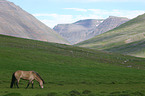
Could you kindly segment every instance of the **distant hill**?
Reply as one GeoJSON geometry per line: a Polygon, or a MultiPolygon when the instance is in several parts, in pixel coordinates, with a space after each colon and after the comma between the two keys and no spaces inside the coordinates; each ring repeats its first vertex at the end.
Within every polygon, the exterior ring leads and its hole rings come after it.
{"type": "Polygon", "coordinates": [[[69,43],[65,40],[57,33],[48,27],[38,20],[33,16],[22,9],[11,2],[4,0],[0,0],[0,34],[8,35],[18,37],[26,38],[31,39],[44,41],[51,42],[67,44],[69,43]]]}
{"type": "Polygon", "coordinates": [[[75,44],[82,41],[89,39],[87,36],[89,34],[90,34],[91,31],[89,30],[93,30],[97,26],[104,20],[102,19],[97,19],[99,20],[95,19],[87,19],[85,20],[81,20],[76,22],[72,24],[59,24],[53,28],[57,33],[58,31],[58,33],[72,44],[75,44]]]}
{"type": "Polygon", "coordinates": [[[97,49],[104,50],[112,52],[116,52],[131,55],[141,57],[145,57],[145,25],[145,14],[143,14],[129,21],[114,29],[103,34],[97,36],[93,38],[83,42],[79,43],[78,46],[92,48],[97,49]]]}
{"type": "Polygon", "coordinates": [[[110,17],[104,20],[102,19],[91,19],[81,20],[76,22],[72,24],[60,24],[54,27],[54,30],[59,33],[59,34],[70,42],[72,43],[70,44],[75,44],[89,39],[93,37],[108,31],[128,21],[130,19],[120,17],[110,16],[110,17]]]}

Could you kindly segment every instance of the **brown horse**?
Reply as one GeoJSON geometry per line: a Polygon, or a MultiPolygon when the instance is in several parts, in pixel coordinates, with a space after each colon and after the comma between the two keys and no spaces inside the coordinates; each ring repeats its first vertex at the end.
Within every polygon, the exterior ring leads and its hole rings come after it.
{"type": "Polygon", "coordinates": [[[26,88],[28,88],[29,84],[32,83],[32,89],[33,87],[33,80],[34,80],[38,81],[41,88],[43,88],[43,85],[44,81],[37,72],[33,71],[23,71],[19,70],[13,73],[11,83],[10,88],[13,88],[13,86],[16,80],[17,82],[16,83],[18,89],[20,87],[18,85],[21,78],[25,80],[29,80],[28,84],[26,88]]]}

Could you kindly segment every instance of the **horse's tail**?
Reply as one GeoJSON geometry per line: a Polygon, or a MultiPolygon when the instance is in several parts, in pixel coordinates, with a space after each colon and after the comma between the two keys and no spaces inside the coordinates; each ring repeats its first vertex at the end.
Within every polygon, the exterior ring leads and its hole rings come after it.
{"type": "Polygon", "coordinates": [[[14,82],[16,81],[15,72],[12,74],[12,78],[10,88],[13,88],[14,82]]]}

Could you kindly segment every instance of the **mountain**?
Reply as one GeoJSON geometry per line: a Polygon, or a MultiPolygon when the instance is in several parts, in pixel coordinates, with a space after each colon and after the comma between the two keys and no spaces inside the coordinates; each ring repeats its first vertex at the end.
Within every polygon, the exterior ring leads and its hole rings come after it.
{"type": "Polygon", "coordinates": [[[93,19],[81,20],[76,22],[72,24],[60,24],[54,27],[54,30],[59,33],[59,34],[70,42],[72,43],[70,44],[75,44],[89,39],[94,37],[95,36],[96,36],[103,33],[115,28],[116,27],[117,27],[122,24],[128,21],[129,19],[121,17],[110,16],[110,17],[104,20],[102,19],[93,19]]]}
{"type": "Polygon", "coordinates": [[[44,41],[51,42],[67,44],[69,43],[65,40],[57,33],[53,30],[48,27],[38,20],[33,16],[22,9],[11,2],[4,0],[0,0],[0,34],[8,35],[18,37],[26,38],[31,39],[44,41]]]}
{"type": "Polygon", "coordinates": [[[128,21],[130,20],[128,18],[120,17],[112,16],[108,16],[110,17],[106,19],[99,25],[94,29],[92,31],[88,36],[90,38],[91,38],[98,35],[113,29],[128,21]]]}
{"type": "Polygon", "coordinates": [[[59,24],[53,28],[57,33],[58,31],[58,33],[72,44],[75,44],[82,41],[89,39],[87,36],[89,34],[90,34],[91,31],[89,30],[92,30],[97,26],[104,20],[102,19],[87,19],[85,20],[81,20],[71,24],[59,24]]]}
{"type": "Polygon", "coordinates": [[[145,14],[143,14],[125,23],[118,27],[103,34],[97,36],[93,38],[86,41],[82,42],[76,45],[83,47],[93,48],[101,50],[105,50],[107,51],[120,53],[125,54],[141,57],[145,57],[145,26],[144,28],[145,22],[145,14]]]}

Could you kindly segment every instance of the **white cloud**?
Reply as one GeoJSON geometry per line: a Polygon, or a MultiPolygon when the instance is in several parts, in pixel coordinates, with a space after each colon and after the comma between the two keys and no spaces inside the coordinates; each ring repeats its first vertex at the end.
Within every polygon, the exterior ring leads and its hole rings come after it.
{"type": "Polygon", "coordinates": [[[48,26],[52,28],[56,25],[59,24],[70,23],[74,22],[72,21],[74,20],[72,15],[68,15],[54,14],[33,14],[33,16],[34,16],[40,20],[42,22],[48,26]],[[45,17],[45,19],[41,19],[37,17],[45,17]],[[50,18],[51,18],[51,19],[50,20],[50,18]]]}
{"type": "Polygon", "coordinates": [[[77,15],[70,15],[54,14],[33,14],[34,16],[47,25],[52,28],[56,25],[59,24],[63,24],[76,22],[76,21],[84,19],[104,19],[110,16],[126,17],[131,19],[136,17],[137,16],[142,14],[145,13],[145,11],[139,10],[110,10],[94,9],[88,9],[72,8],[63,8],[66,10],[71,10],[80,11],[86,13],[86,15],[79,14],[77,15]],[[39,17],[45,17],[45,19],[43,18],[40,19],[39,17]]]}
{"type": "MultiPolygon", "coordinates": [[[[145,2],[144,0],[80,0],[80,1],[93,2],[145,2]]],[[[76,1],[78,0],[74,0],[76,1]]]]}
{"type": "MultiPolygon", "coordinates": [[[[83,3],[96,2],[141,2],[145,3],[145,0],[61,0],[62,3],[63,2],[76,2],[83,3]]],[[[60,0],[49,0],[52,1],[59,2],[60,0]]]]}
{"type": "Polygon", "coordinates": [[[91,14],[93,18],[95,16],[96,16],[100,18],[102,17],[103,18],[108,18],[105,16],[111,16],[109,15],[113,16],[126,17],[131,19],[141,14],[145,13],[145,11],[141,10],[116,10],[118,9],[110,10],[96,9],[87,9],[73,8],[65,8],[63,9],[71,10],[80,11],[84,10],[84,12],[88,12],[89,13],[88,17],[90,17],[91,14]]]}
{"type": "Polygon", "coordinates": [[[50,14],[44,13],[46,14],[42,13],[44,14],[33,14],[33,16],[50,16],[57,17],[57,14],[50,14]]]}
{"type": "Polygon", "coordinates": [[[63,8],[66,9],[70,10],[79,11],[86,12],[87,10],[87,9],[75,8],[63,8]]]}
{"type": "Polygon", "coordinates": [[[39,20],[42,22],[51,28],[52,28],[57,24],[58,24],[60,23],[53,20],[49,20],[45,19],[43,20],[39,20]]]}
{"type": "Polygon", "coordinates": [[[34,16],[40,20],[42,22],[48,26],[52,28],[56,25],[59,24],[64,24],[73,23],[79,20],[88,19],[96,19],[103,18],[93,14],[86,15],[88,16],[80,15],[68,15],[54,14],[33,14],[33,16],[34,16]],[[41,19],[37,17],[45,17],[45,19],[41,19]]]}
{"type": "Polygon", "coordinates": [[[97,15],[101,14],[103,16],[111,16],[109,15],[113,16],[126,17],[131,19],[134,18],[139,15],[145,13],[145,11],[141,10],[115,10],[117,9],[112,10],[108,10],[94,9],[88,9],[88,11],[92,11],[94,15],[95,13],[97,15]]]}

